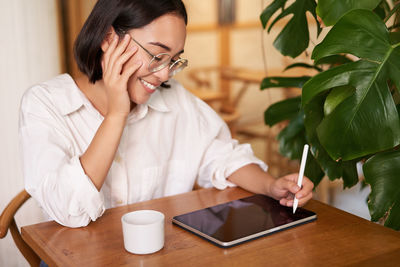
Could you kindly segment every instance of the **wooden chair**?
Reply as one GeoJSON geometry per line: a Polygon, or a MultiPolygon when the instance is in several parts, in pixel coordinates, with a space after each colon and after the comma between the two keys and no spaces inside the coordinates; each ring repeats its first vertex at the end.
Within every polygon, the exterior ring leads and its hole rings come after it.
{"type": "Polygon", "coordinates": [[[14,217],[16,213],[19,209],[31,196],[24,190],[12,199],[3,211],[0,217],[0,238],[4,238],[7,234],[9,228],[14,241],[16,245],[22,254],[31,266],[39,266],[41,261],[37,255],[26,243],[22,238],[14,217]]]}

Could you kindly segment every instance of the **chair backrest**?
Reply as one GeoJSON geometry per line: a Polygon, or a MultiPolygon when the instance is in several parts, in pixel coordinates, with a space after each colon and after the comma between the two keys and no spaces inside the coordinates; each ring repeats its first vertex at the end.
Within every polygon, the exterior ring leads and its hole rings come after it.
{"type": "Polygon", "coordinates": [[[0,217],[0,238],[4,238],[7,234],[9,228],[12,235],[12,237],[17,247],[28,262],[32,266],[39,266],[41,261],[37,255],[26,243],[22,238],[14,218],[16,213],[19,209],[31,196],[24,190],[17,195],[12,199],[3,211],[0,217]]]}

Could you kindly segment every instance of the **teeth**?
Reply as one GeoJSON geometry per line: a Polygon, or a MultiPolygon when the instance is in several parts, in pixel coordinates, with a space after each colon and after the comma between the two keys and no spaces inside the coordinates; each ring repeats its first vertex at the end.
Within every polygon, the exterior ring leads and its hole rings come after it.
{"type": "Polygon", "coordinates": [[[156,88],[157,87],[149,83],[144,80],[140,79],[141,82],[147,87],[152,90],[155,90],[156,88]]]}

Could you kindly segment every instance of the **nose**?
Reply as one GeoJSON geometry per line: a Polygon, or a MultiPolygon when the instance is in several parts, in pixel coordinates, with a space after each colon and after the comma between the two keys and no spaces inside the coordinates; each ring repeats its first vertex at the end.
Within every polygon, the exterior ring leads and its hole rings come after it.
{"type": "Polygon", "coordinates": [[[156,72],[154,72],[154,75],[157,76],[160,81],[163,82],[167,81],[169,78],[169,76],[170,70],[168,66],[166,66],[166,67],[156,72]]]}

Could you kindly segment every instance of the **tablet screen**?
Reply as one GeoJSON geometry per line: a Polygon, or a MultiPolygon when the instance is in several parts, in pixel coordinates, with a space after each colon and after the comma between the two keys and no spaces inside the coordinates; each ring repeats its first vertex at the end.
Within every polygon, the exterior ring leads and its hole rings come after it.
{"type": "Polygon", "coordinates": [[[315,213],[299,207],[294,215],[292,208],[281,206],[278,201],[263,195],[255,195],[249,197],[210,207],[174,217],[173,222],[183,228],[201,236],[218,245],[223,247],[230,246],[262,236],[307,222],[317,219],[315,213]]]}

